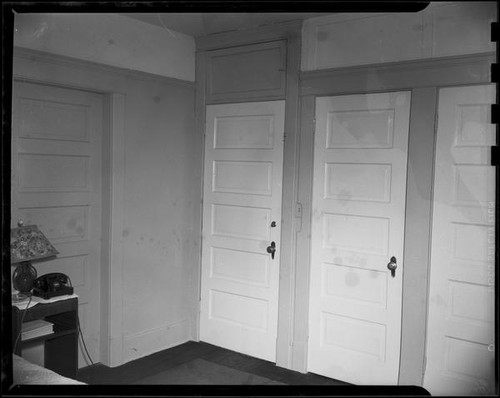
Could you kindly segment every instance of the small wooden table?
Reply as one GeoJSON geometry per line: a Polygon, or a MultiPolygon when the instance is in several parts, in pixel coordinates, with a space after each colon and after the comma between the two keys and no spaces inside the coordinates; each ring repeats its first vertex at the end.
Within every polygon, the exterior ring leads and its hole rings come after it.
{"type": "Polygon", "coordinates": [[[37,343],[44,342],[44,365],[45,367],[66,377],[75,378],[78,368],[78,298],[71,298],[49,303],[39,303],[34,306],[27,309],[20,309],[16,306],[12,306],[12,326],[13,330],[12,339],[13,348],[19,333],[21,333],[21,322],[26,322],[41,319],[53,323],[53,333],[25,340],[22,340],[20,335],[15,348],[15,354],[21,356],[22,352],[22,348],[37,343]]]}

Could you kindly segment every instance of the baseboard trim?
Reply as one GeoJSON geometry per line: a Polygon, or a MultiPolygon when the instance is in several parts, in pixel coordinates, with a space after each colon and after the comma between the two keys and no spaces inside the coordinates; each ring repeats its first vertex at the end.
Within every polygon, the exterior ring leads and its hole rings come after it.
{"type": "Polygon", "coordinates": [[[167,349],[186,342],[190,340],[190,322],[186,319],[146,331],[124,337],[123,352],[123,363],[125,363],[149,355],[162,350],[167,349]]]}
{"type": "Polygon", "coordinates": [[[294,341],[293,345],[291,369],[298,372],[303,373],[308,373],[307,364],[307,350],[308,346],[307,342],[294,341]]]}

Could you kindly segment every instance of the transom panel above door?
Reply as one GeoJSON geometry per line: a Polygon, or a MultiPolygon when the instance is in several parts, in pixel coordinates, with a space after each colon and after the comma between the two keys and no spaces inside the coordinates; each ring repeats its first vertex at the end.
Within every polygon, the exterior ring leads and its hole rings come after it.
{"type": "Polygon", "coordinates": [[[205,159],[203,211],[200,339],[209,343],[271,361],[276,359],[281,214],[284,122],[284,101],[263,102],[217,105],[208,105],[206,115],[205,159]]]}
{"type": "Polygon", "coordinates": [[[269,42],[244,45],[206,51],[206,89],[207,101],[211,103],[240,100],[267,100],[285,97],[286,81],[286,49],[287,45],[285,40],[279,40],[269,42]]]}
{"type": "Polygon", "coordinates": [[[355,384],[397,384],[399,368],[402,292],[407,157],[410,99],[410,92],[396,92],[361,95],[351,95],[317,98],[316,103],[316,127],[315,131],[309,325],[308,371],[355,384]]]}

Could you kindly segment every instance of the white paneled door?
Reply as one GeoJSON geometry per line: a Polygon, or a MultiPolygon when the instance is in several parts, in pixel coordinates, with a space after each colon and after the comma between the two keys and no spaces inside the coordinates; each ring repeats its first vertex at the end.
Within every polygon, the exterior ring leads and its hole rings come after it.
{"type": "Polygon", "coordinates": [[[410,92],[394,92],[362,95],[350,95],[318,98],[316,102],[316,125],[315,134],[309,325],[308,371],[351,383],[363,385],[395,385],[398,381],[400,347],[403,263],[408,132],[409,126],[410,92]],[[389,267],[398,267],[391,271],[389,267]]]}
{"type": "MultiPolygon", "coordinates": [[[[12,181],[12,227],[16,226],[19,219],[23,220],[25,225],[36,224],[59,251],[57,258],[50,261],[34,263],[39,275],[51,272],[61,272],[69,276],[79,298],[79,318],[86,344],[94,362],[99,361],[100,313],[101,203],[101,156],[103,104],[101,95],[82,91],[24,82],[15,82],[13,89],[12,181]]],[[[89,364],[80,350],[79,367],[89,364]]]]}
{"type": "Polygon", "coordinates": [[[495,102],[495,85],[442,88],[439,93],[438,124],[436,147],[429,306],[424,387],[433,395],[494,395],[494,362],[495,358],[494,303],[494,262],[495,240],[494,222],[495,212],[495,168],[491,166],[490,147],[495,144],[495,128],[490,119],[490,105],[495,102]]]}
{"type": "Polygon", "coordinates": [[[270,361],[275,361],[276,352],[281,218],[284,123],[284,101],[214,105],[208,106],[206,114],[205,161],[204,183],[200,339],[209,343],[270,361]]]}

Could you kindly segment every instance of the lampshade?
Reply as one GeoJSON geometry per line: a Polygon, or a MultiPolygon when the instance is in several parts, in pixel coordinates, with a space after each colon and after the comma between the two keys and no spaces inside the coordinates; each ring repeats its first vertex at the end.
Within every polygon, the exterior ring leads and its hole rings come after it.
{"type": "Polygon", "coordinates": [[[15,264],[23,262],[39,260],[57,255],[58,252],[36,225],[31,225],[27,226],[23,226],[11,229],[10,247],[11,259],[11,264],[15,264]]]}

